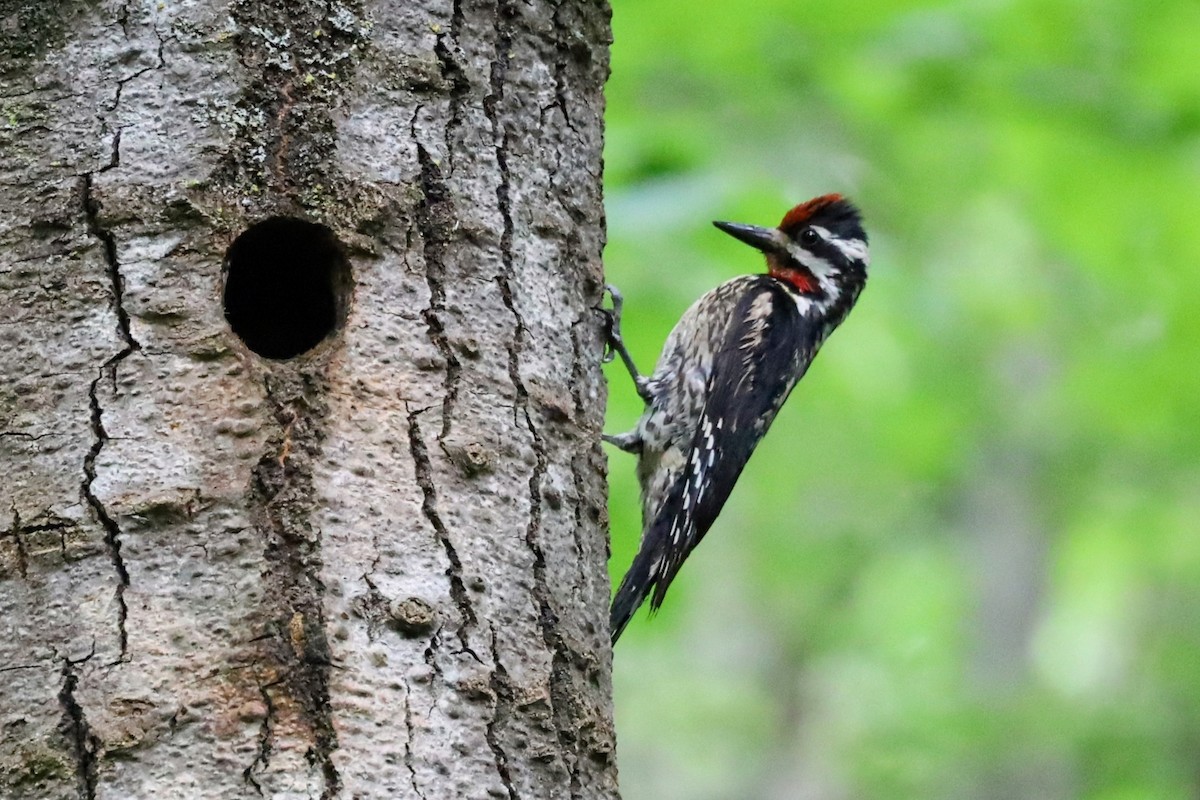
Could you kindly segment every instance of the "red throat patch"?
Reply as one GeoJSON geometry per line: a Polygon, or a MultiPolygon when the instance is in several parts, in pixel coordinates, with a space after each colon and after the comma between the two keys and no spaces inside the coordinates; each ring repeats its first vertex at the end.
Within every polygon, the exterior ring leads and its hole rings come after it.
{"type": "Polygon", "coordinates": [[[802,294],[811,294],[815,292],[817,287],[815,277],[806,270],[779,265],[773,257],[769,262],[769,268],[768,275],[789,284],[802,294]]]}
{"type": "Polygon", "coordinates": [[[827,194],[797,205],[787,212],[779,226],[782,230],[790,230],[802,224],[809,219],[819,210],[832,204],[844,200],[841,194],[827,194]]]}

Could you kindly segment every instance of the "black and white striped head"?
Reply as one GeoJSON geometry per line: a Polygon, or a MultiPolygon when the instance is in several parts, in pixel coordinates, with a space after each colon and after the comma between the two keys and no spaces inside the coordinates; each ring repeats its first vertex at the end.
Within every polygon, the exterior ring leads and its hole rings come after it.
{"type": "Polygon", "coordinates": [[[818,197],[796,206],[785,215],[778,228],[766,228],[730,222],[714,222],[718,228],[765,253],[769,274],[785,283],[796,293],[813,302],[828,305],[843,299],[854,300],[865,284],[869,259],[868,241],[858,209],[838,193],[818,197]]]}

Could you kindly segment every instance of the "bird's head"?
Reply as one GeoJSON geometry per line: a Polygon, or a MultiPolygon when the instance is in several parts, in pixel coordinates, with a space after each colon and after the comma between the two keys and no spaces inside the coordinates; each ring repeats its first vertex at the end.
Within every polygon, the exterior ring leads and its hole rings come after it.
{"type": "Polygon", "coordinates": [[[718,221],[714,223],[718,228],[766,254],[769,274],[782,281],[799,294],[814,301],[834,302],[844,297],[855,298],[865,283],[869,259],[868,242],[857,208],[838,194],[828,194],[802,203],[789,210],[777,228],[767,228],[744,224],[718,221]]]}

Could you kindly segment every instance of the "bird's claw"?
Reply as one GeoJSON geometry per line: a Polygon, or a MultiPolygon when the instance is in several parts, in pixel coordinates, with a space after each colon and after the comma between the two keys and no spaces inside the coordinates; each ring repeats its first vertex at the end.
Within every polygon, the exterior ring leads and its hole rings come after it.
{"type": "Polygon", "coordinates": [[[602,357],[602,363],[609,363],[619,356],[633,380],[639,396],[647,402],[651,401],[652,395],[649,385],[649,379],[638,371],[629,352],[624,343],[620,327],[623,304],[623,297],[614,286],[607,284],[604,291],[612,297],[612,305],[610,309],[601,308],[597,309],[605,315],[608,322],[608,329],[605,351],[602,357]]]}
{"type": "Polygon", "coordinates": [[[621,316],[623,307],[623,297],[617,288],[610,284],[605,284],[604,291],[612,298],[612,308],[606,308],[602,306],[596,307],[605,317],[608,327],[606,337],[605,349],[601,359],[601,363],[611,363],[624,348],[620,327],[621,316]]]}

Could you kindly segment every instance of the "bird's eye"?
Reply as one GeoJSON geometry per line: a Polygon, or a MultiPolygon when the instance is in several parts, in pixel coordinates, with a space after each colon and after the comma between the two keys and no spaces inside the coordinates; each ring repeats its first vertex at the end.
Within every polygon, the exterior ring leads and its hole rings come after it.
{"type": "Polygon", "coordinates": [[[819,237],[815,230],[811,228],[805,228],[800,235],[800,241],[802,244],[809,245],[815,244],[819,239],[819,237]]]}

